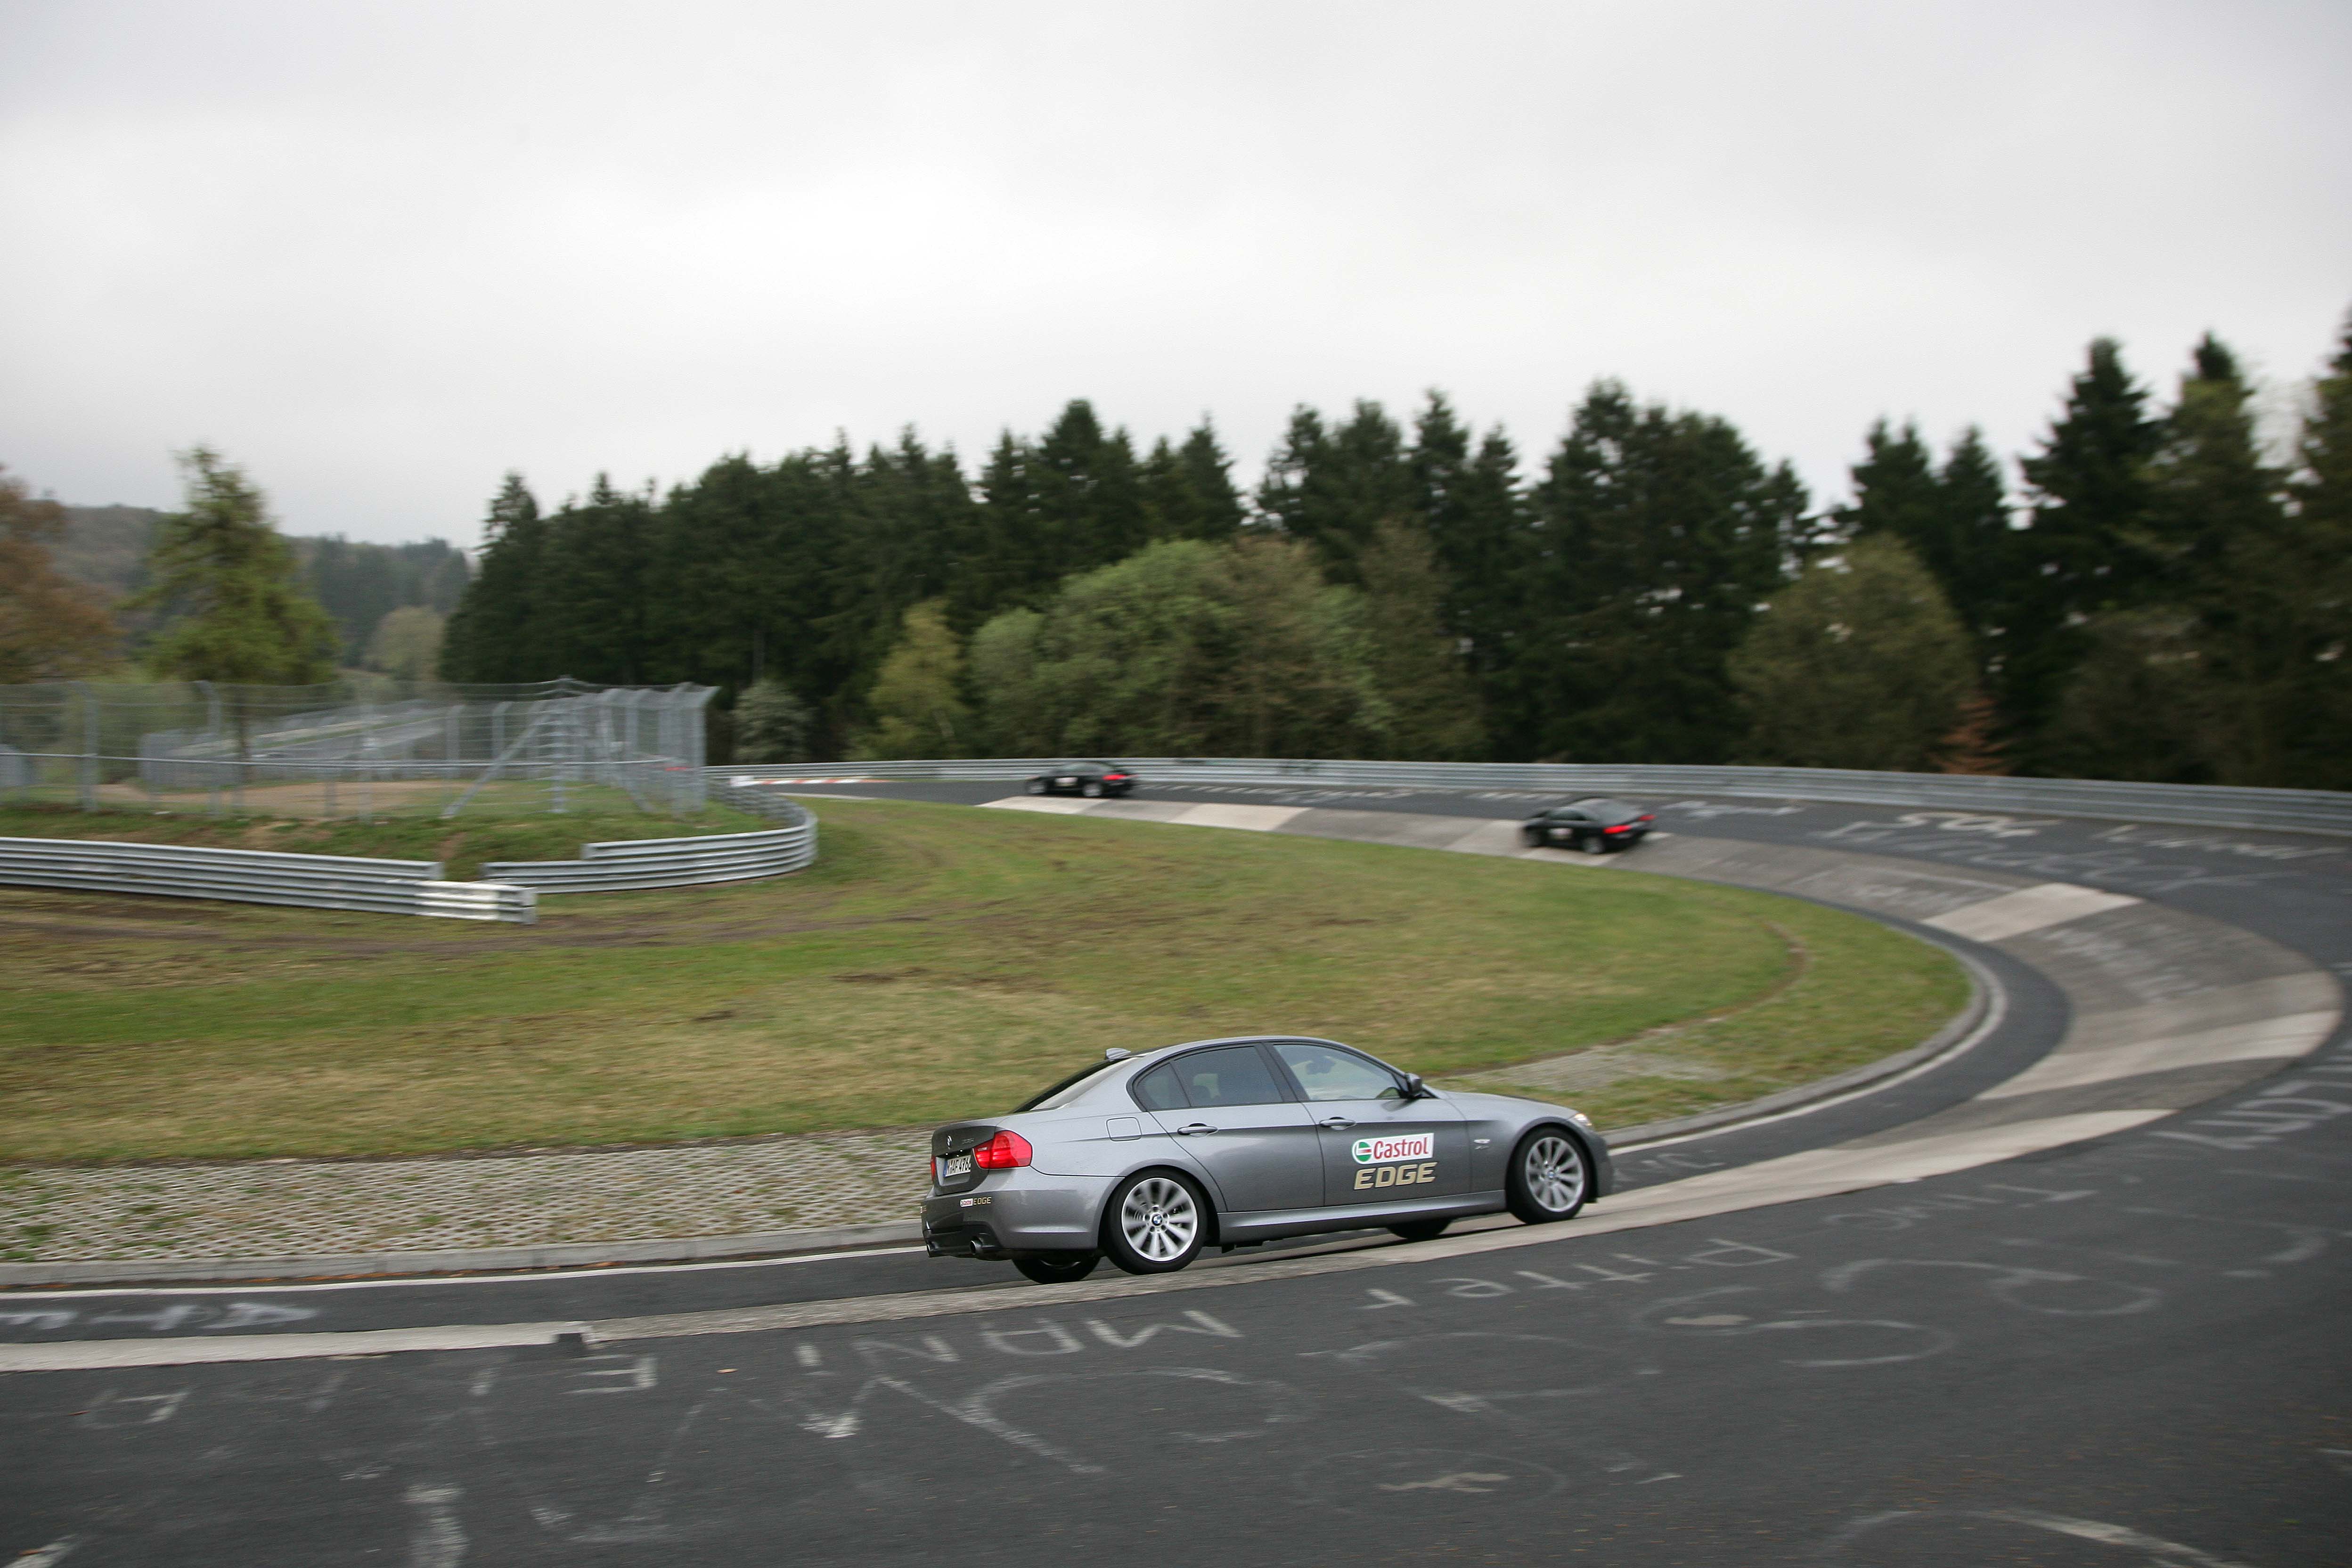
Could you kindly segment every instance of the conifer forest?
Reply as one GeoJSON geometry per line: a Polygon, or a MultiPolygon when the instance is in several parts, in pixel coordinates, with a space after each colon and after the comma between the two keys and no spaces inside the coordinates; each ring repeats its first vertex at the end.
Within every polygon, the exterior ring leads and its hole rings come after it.
{"type": "Polygon", "coordinates": [[[516,474],[489,503],[479,564],[447,626],[440,673],[453,681],[705,682],[720,688],[712,754],[751,763],[952,755],[1196,754],[1863,767],[2332,788],[2352,784],[2352,335],[2349,330],[2284,429],[2265,427],[2244,368],[2210,334],[2168,388],[2148,384],[2112,340],[2093,342],[2033,449],[2003,459],[1971,428],[1947,438],[1883,420],[1863,437],[1849,501],[1828,507],[1724,418],[1645,401],[1614,381],[1591,386],[1549,451],[1525,455],[1503,429],[1474,430],[1437,392],[1402,418],[1376,404],[1295,412],[1254,489],[1244,489],[1211,422],[1144,443],[1075,400],[1038,436],[1003,435],[976,469],[908,429],[891,446],[798,450],[769,465],[730,455],[664,493],[607,482],[547,510],[516,474]]]}

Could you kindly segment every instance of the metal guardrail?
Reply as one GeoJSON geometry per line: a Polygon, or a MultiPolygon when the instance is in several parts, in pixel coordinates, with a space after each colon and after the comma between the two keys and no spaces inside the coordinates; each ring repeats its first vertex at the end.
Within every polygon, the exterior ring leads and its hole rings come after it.
{"type": "MultiPolygon", "coordinates": [[[[1586,764],[1455,763],[1350,760],[1108,757],[1136,773],[1147,795],[1154,784],[1266,784],[1427,790],[1507,790],[1563,796],[1600,794],[1706,795],[1832,802],[2010,815],[2035,815],[2352,836],[2352,793],[2074,780],[1788,768],[1586,764]]],[[[1066,758],[896,761],[712,769],[714,782],[771,784],[852,779],[1014,781],[1049,771],[1066,758]]]]}
{"type": "Polygon", "coordinates": [[[87,891],[143,894],[530,924],[536,921],[536,893],[529,888],[488,882],[442,881],[440,863],[89,840],[0,837],[0,883],[87,891]]]}
{"type": "Polygon", "coordinates": [[[482,868],[485,878],[548,893],[597,892],[698,885],[771,878],[804,868],[817,857],[817,820],[814,815],[790,802],[776,800],[761,815],[791,815],[793,825],[780,829],[740,834],[586,844],[579,860],[489,863],[482,868]]]}

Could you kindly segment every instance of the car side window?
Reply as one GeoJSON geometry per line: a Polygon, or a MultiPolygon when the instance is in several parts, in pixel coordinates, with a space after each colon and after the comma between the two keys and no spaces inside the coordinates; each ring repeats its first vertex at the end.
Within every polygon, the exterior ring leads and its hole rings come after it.
{"type": "Polygon", "coordinates": [[[1393,1073],[1350,1052],[1306,1042],[1282,1042],[1273,1047],[1295,1077],[1308,1101],[1391,1099],[1402,1098],[1402,1090],[1393,1073]]]}
{"type": "Polygon", "coordinates": [[[1131,1086],[1132,1096],[1141,1108],[1153,1111],[1185,1109],[1187,1102],[1172,1064],[1164,1064],[1139,1076],[1131,1086]]]}
{"type": "Polygon", "coordinates": [[[1169,1064],[1192,1109],[1278,1103],[1288,1100],[1262,1056],[1255,1047],[1243,1046],[1195,1052],[1169,1064]]]}

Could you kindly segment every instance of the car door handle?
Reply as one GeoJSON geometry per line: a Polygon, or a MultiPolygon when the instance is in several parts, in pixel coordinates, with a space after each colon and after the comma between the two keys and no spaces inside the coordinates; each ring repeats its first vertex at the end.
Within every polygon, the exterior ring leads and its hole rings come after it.
{"type": "Polygon", "coordinates": [[[1317,1125],[1328,1130],[1344,1130],[1351,1127],[1356,1124],[1352,1119],[1343,1116],[1335,1115],[1320,1121],[1317,1125]]]}
{"type": "Polygon", "coordinates": [[[1215,1127],[1206,1123],[1193,1122],[1178,1128],[1173,1131],[1179,1135],[1192,1135],[1213,1133],[1217,1131],[1215,1127]]]}

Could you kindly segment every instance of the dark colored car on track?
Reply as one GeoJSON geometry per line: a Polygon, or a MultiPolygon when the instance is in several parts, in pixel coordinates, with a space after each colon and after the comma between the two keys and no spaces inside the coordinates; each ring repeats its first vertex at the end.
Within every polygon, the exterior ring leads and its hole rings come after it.
{"type": "Polygon", "coordinates": [[[1579,1110],[1502,1095],[1433,1089],[1415,1076],[1335,1041],[1276,1036],[1207,1039],[1138,1054],[1116,1049],[1007,1114],[944,1126],[931,1135],[931,1190],[921,1209],[928,1254],[1013,1261],[1028,1279],[1049,1283],[1084,1279],[1105,1257],[1130,1274],[1183,1268],[1205,1247],[1234,1247],[1310,1234],[1382,1227],[1409,1241],[1433,1238],[1457,1218],[1505,1211],[1529,1224],[1567,1220],[1615,1185],[1607,1143],[1579,1110]]]}
{"type": "Polygon", "coordinates": [[[1633,847],[1652,829],[1654,816],[1639,806],[1604,797],[1586,797],[1538,813],[1522,822],[1521,836],[1529,847],[1549,847],[1591,853],[1607,852],[1633,847]]]}
{"type": "Polygon", "coordinates": [[[1091,798],[1129,795],[1138,780],[1129,772],[1116,763],[1098,761],[1067,762],[1026,781],[1026,793],[1031,795],[1076,794],[1091,798]]]}

